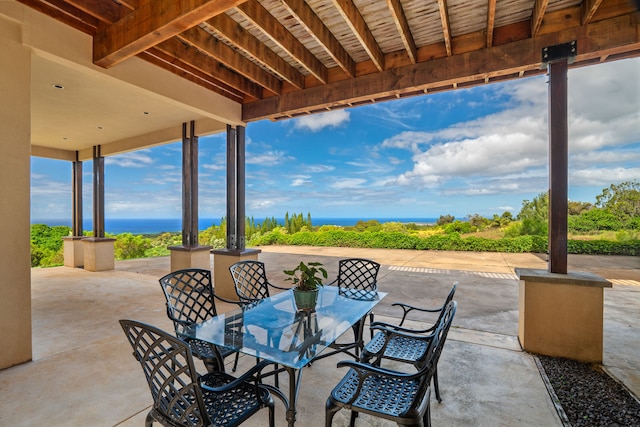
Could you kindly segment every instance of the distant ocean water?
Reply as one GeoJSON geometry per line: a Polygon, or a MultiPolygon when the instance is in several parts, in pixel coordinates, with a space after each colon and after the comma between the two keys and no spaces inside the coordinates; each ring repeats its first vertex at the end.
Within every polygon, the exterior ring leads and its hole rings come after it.
{"type": "MultiPolygon", "coordinates": [[[[105,221],[105,232],[112,234],[130,233],[135,234],[155,234],[165,232],[180,232],[182,228],[181,225],[181,219],[143,219],[139,218],[127,219],[107,219],[105,221]]],[[[438,218],[312,218],[312,222],[314,226],[327,225],[348,226],[352,226],[361,220],[365,221],[374,219],[381,223],[390,222],[394,222],[424,224],[434,224],[438,218]]],[[[71,219],[67,220],[63,219],[32,219],[30,224],[45,224],[51,226],[71,226],[71,219]]],[[[220,224],[220,219],[206,218],[199,218],[199,230],[204,230],[212,226],[220,224]]],[[[92,219],[83,220],[83,228],[88,231],[92,230],[92,219]]],[[[284,218],[275,218],[279,223],[284,224],[284,218]]],[[[257,222],[262,222],[264,218],[253,218],[257,222]]]]}

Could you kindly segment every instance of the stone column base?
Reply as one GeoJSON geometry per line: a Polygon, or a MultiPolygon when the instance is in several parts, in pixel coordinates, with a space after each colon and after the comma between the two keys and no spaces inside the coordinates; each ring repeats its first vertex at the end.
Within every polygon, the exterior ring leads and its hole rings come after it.
{"type": "Polygon", "coordinates": [[[171,272],[184,269],[192,268],[196,268],[210,270],[211,268],[211,260],[210,251],[213,246],[199,246],[195,247],[177,246],[168,247],[171,253],[170,262],[171,260],[171,272]]]}
{"type": "Polygon", "coordinates": [[[64,266],[74,268],[82,268],[84,265],[84,249],[83,236],[70,236],[68,237],[62,237],[63,243],[64,266]]]}
{"type": "Polygon", "coordinates": [[[550,273],[545,270],[515,268],[516,273],[520,279],[519,292],[519,322],[518,335],[520,343],[525,351],[544,355],[561,357],[588,362],[601,363],[603,354],[603,306],[604,288],[612,286],[610,282],[594,274],[581,272],[571,272],[567,274],[550,273]]]}
{"type": "Polygon", "coordinates": [[[235,291],[235,286],[229,268],[233,264],[240,261],[251,260],[258,260],[258,254],[262,251],[259,249],[247,249],[240,251],[234,250],[220,249],[212,251],[214,258],[214,278],[213,278],[216,294],[226,299],[237,301],[238,297],[235,291]]]}
{"type": "Polygon", "coordinates": [[[92,272],[114,270],[115,266],[114,243],[116,239],[112,238],[100,238],[88,237],[82,239],[84,249],[83,253],[84,261],[84,269],[92,272]]]}

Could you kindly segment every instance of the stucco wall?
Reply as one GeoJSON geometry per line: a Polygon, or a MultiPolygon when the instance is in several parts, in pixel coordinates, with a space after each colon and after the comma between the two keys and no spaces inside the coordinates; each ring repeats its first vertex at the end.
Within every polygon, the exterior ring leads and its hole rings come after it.
{"type": "Polygon", "coordinates": [[[21,28],[16,22],[5,19],[0,14],[0,68],[2,77],[0,83],[0,266],[0,369],[30,360],[32,356],[31,331],[30,247],[29,243],[30,221],[30,51],[21,44],[21,28]]]}

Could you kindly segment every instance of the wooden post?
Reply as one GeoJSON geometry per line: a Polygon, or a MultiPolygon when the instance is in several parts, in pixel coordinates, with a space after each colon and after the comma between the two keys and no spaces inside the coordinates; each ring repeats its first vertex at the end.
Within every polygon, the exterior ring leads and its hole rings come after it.
{"type": "Polygon", "coordinates": [[[105,217],[104,208],[104,195],[105,191],[104,184],[104,157],[101,156],[101,147],[99,145],[93,147],[93,230],[94,238],[105,238],[105,226],[104,221],[105,217]]]}
{"type": "Polygon", "coordinates": [[[182,198],[183,203],[182,210],[183,215],[182,220],[182,245],[186,248],[194,248],[198,246],[198,143],[198,139],[195,135],[195,122],[191,120],[190,127],[190,133],[187,137],[187,124],[183,122],[182,143],[182,168],[183,172],[182,181],[183,185],[182,198]]]}
{"type": "Polygon", "coordinates": [[[569,61],[575,58],[577,51],[576,42],[572,42],[544,48],[542,52],[542,62],[548,66],[549,76],[549,88],[548,92],[549,106],[549,235],[548,239],[549,257],[549,273],[567,274],[568,190],[568,164],[567,73],[569,61]]]}
{"type": "Polygon", "coordinates": [[[82,184],[82,162],[78,160],[78,153],[76,150],[76,159],[72,165],[72,173],[73,177],[72,190],[72,236],[83,236],[83,207],[82,184]]]}

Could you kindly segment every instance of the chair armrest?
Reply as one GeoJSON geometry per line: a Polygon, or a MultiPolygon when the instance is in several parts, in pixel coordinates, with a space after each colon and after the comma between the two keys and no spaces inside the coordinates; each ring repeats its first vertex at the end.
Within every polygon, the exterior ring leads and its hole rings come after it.
{"type": "Polygon", "coordinates": [[[411,339],[420,340],[428,340],[433,338],[434,334],[430,334],[418,333],[414,330],[408,329],[403,328],[397,329],[397,327],[391,328],[387,328],[381,325],[374,325],[369,329],[381,331],[387,336],[387,342],[390,336],[399,336],[411,339]]]}
{"type": "Polygon", "coordinates": [[[428,328],[422,329],[416,329],[406,328],[399,325],[392,324],[378,321],[371,323],[370,328],[372,330],[384,330],[392,332],[403,332],[411,334],[424,334],[435,330],[435,325],[428,328]]]}
{"type": "Polygon", "coordinates": [[[394,378],[412,379],[421,377],[425,373],[421,370],[413,374],[384,368],[364,363],[351,360],[345,360],[338,362],[337,367],[348,367],[353,369],[358,373],[360,378],[374,374],[394,378]]]}
{"type": "Polygon", "coordinates": [[[402,308],[403,312],[403,315],[399,324],[401,327],[407,319],[408,314],[412,311],[416,310],[416,311],[432,313],[437,313],[443,310],[444,306],[437,308],[424,308],[411,305],[404,303],[396,302],[391,305],[393,306],[402,308]]]}
{"type": "Polygon", "coordinates": [[[202,381],[206,381],[207,377],[213,376],[217,375],[215,373],[202,375],[198,379],[199,384],[202,389],[210,392],[219,393],[229,391],[235,389],[241,385],[250,381],[255,382],[259,381],[261,371],[267,366],[273,364],[273,362],[264,360],[255,365],[241,376],[222,386],[218,387],[211,387],[202,381]]]}

